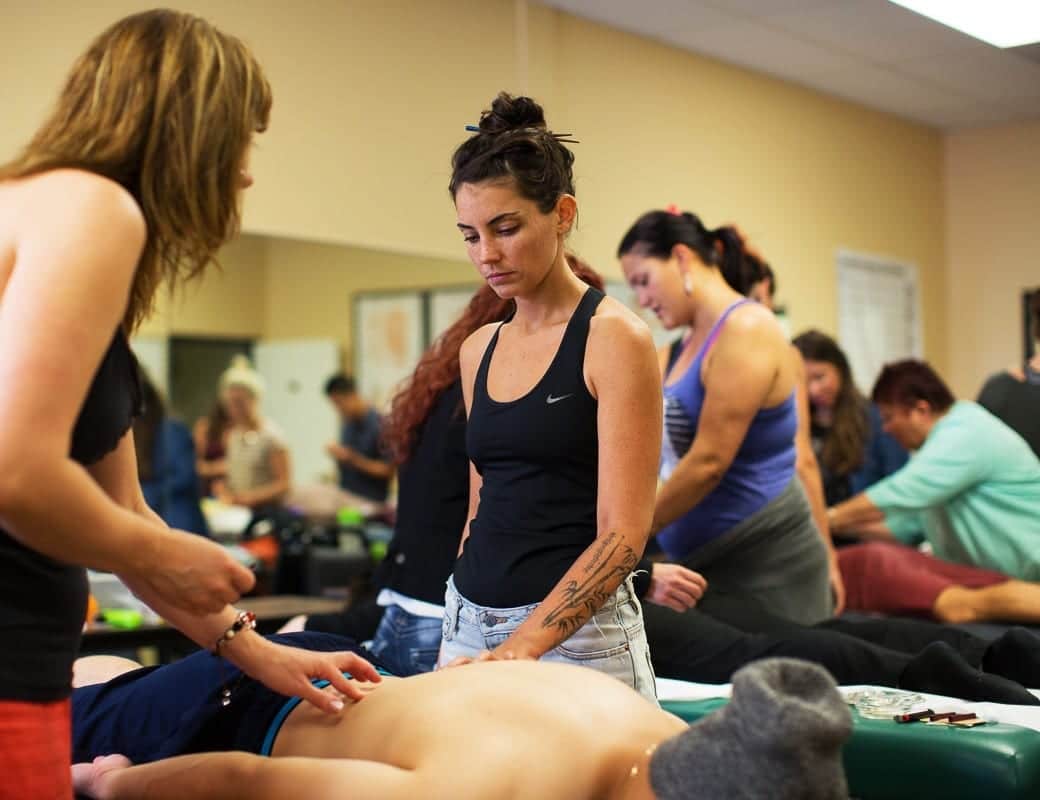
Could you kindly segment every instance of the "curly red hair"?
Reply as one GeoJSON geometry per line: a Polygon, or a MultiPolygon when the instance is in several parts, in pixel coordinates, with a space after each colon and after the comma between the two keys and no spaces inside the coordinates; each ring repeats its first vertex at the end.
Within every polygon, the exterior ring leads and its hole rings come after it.
{"type": "MultiPolygon", "coordinates": [[[[440,335],[423,355],[411,376],[393,398],[383,431],[384,441],[396,464],[401,464],[410,458],[422,428],[440,395],[460,377],[459,351],[465,339],[483,325],[503,320],[513,311],[514,303],[500,298],[485,284],[476,291],[458,320],[440,335]]],[[[587,284],[603,291],[604,281],[597,271],[573,254],[567,253],[567,260],[575,274],[587,284]]]]}

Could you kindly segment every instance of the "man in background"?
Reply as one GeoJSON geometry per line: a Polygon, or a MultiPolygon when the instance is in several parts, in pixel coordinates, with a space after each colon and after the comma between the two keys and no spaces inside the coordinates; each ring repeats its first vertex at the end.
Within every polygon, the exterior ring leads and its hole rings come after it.
{"type": "Polygon", "coordinates": [[[326,451],[336,460],[339,473],[339,486],[346,491],[368,500],[379,503],[386,502],[389,482],[393,474],[393,466],[386,458],[381,445],[381,417],[374,407],[358,394],[354,379],[341,373],[333,376],[326,382],[325,393],[335,408],[341,420],[340,441],[327,444],[326,451]]]}

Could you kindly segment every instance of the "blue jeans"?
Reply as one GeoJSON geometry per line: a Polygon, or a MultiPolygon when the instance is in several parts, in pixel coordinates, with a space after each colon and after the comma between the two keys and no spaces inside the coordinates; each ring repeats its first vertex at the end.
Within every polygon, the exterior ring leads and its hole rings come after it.
{"type": "MultiPolygon", "coordinates": [[[[640,606],[631,586],[631,579],[627,579],[585,625],[554,649],[544,654],[540,660],[567,663],[595,669],[617,678],[634,689],[656,705],[656,684],[640,606]]],[[[488,608],[471,603],[457,591],[453,579],[449,578],[446,594],[446,605],[439,662],[443,666],[459,656],[474,657],[482,651],[493,649],[504,642],[536,608],[538,604],[504,609],[488,608]]]]}
{"type": "Polygon", "coordinates": [[[416,616],[397,605],[391,605],[386,608],[369,650],[395,675],[403,677],[431,671],[435,668],[441,641],[442,619],[416,616]]]}

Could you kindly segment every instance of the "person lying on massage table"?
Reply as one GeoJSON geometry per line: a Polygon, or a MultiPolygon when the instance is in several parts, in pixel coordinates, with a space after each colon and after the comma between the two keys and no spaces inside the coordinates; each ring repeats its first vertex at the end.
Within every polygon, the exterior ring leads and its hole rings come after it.
{"type": "MultiPolygon", "coordinates": [[[[251,798],[375,798],[389,800],[423,797],[480,798],[660,798],[846,798],[847,788],[839,753],[852,728],[850,713],[828,674],[817,666],[790,659],[769,659],[745,668],[734,677],[732,701],[723,710],[691,726],[649,702],[615,678],[573,665],[532,661],[489,660],[407,678],[360,685],[367,694],[335,717],[274,693],[203,651],[171,665],[123,672],[134,663],[95,656],[77,663],[77,682],[111,678],[74,691],[74,758],[84,761],[72,767],[76,792],[97,798],[251,798]],[[225,686],[230,689],[230,704],[220,704],[225,686]]],[[[307,649],[350,649],[352,641],[326,634],[302,633],[273,638],[307,649]]]]}

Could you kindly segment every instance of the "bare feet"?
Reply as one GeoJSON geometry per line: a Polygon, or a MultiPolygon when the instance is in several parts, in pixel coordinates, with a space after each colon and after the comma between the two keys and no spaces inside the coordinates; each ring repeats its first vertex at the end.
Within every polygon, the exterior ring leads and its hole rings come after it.
{"type": "Polygon", "coordinates": [[[110,795],[109,791],[110,775],[133,765],[131,761],[123,755],[98,756],[92,763],[79,763],[72,766],[72,776],[74,791],[77,795],[82,795],[99,800],[106,800],[110,795]]]}
{"type": "Polygon", "coordinates": [[[943,590],[936,599],[933,605],[933,614],[939,621],[949,624],[955,624],[979,621],[980,615],[977,606],[977,590],[955,585],[943,590]]]}

